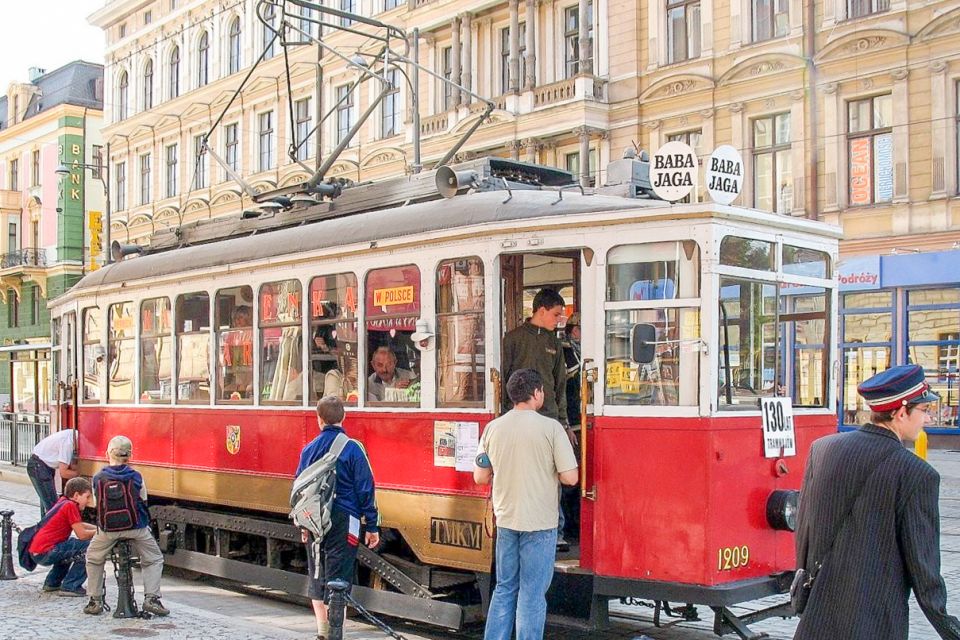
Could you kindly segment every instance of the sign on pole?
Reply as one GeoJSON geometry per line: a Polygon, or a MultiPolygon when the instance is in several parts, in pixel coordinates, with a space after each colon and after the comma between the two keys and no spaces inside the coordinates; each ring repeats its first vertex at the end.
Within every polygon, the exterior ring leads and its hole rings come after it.
{"type": "Polygon", "coordinates": [[[706,172],[706,184],[708,192],[715,203],[726,205],[731,204],[741,192],[743,184],[744,169],[741,155],[736,148],[729,145],[721,145],[714,150],[710,157],[708,168],[706,172]]]}
{"type": "Polygon", "coordinates": [[[654,192],[661,199],[672,202],[679,200],[687,196],[698,182],[698,161],[695,151],[688,145],[678,141],[673,141],[665,144],[654,154],[652,165],[650,169],[650,178],[654,192]]]}
{"type": "Polygon", "coordinates": [[[794,429],[791,398],[782,397],[761,398],[761,416],[763,436],[764,457],[769,458],[776,458],[796,455],[796,439],[794,429]]]}

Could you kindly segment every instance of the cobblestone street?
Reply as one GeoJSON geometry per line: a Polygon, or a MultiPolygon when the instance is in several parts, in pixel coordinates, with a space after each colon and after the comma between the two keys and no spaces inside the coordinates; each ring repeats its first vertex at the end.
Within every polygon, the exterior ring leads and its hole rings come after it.
{"type": "MultiPolygon", "coordinates": [[[[168,618],[145,620],[117,620],[106,614],[96,617],[84,615],[81,610],[86,599],[70,599],[42,593],[40,589],[45,572],[43,568],[28,575],[17,566],[18,581],[0,582],[0,638],[22,637],[78,640],[112,638],[160,638],[174,640],[199,639],[309,639],[315,634],[312,613],[305,607],[281,602],[275,599],[225,589],[202,580],[193,580],[166,574],[163,585],[163,602],[173,611],[168,618]]],[[[552,627],[546,636],[550,640],[620,639],[629,640],[644,634],[655,640],[707,640],[712,637],[713,615],[707,607],[699,607],[701,621],[677,621],[660,628],[653,626],[653,610],[647,607],[611,603],[612,629],[602,633],[590,633],[552,627]]],[[[960,485],[960,452],[931,451],[930,460],[942,475],[941,498],[943,574],[951,597],[951,612],[960,611],[960,485]]],[[[32,524],[39,516],[36,495],[20,474],[4,470],[0,475],[0,509],[15,510],[15,523],[22,526],[32,524]]],[[[790,640],[796,625],[796,619],[772,619],[751,626],[774,640],[790,640]]],[[[912,600],[911,640],[932,640],[938,637],[912,600]]],[[[345,638],[352,640],[378,639],[387,637],[372,626],[350,620],[345,638]]],[[[433,630],[411,630],[400,625],[397,630],[410,640],[451,637],[449,633],[433,630]]],[[[782,599],[756,601],[734,609],[735,613],[742,614],[774,604],[782,599]]],[[[116,602],[116,585],[108,570],[108,601],[116,602]]],[[[460,635],[466,639],[483,635],[475,627],[460,635]]],[[[135,576],[138,601],[142,597],[139,576],[135,576]]]]}

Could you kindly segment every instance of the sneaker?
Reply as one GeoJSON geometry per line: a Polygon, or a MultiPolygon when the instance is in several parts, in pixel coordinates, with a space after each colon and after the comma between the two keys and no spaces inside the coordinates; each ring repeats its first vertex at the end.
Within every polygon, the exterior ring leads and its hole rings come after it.
{"type": "Polygon", "coordinates": [[[169,615],[170,611],[164,607],[158,596],[146,596],[143,601],[142,610],[148,613],[161,617],[169,615]]]}
{"type": "Polygon", "coordinates": [[[61,588],[58,595],[62,597],[86,597],[88,592],[82,587],[75,590],[61,588]]]}
{"type": "Polygon", "coordinates": [[[42,587],[42,591],[46,593],[54,593],[60,591],[61,587],[60,586],[56,586],[44,584],[42,587]]]}
{"type": "Polygon", "coordinates": [[[90,615],[100,615],[104,610],[104,601],[102,597],[91,597],[87,605],[84,607],[83,612],[90,615]]]}

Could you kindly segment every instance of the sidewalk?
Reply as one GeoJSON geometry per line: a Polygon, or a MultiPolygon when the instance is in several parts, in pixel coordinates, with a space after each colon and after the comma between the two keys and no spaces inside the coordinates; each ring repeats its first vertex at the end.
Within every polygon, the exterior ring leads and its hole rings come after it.
{"type": "MultiPolygon", "coordinates": [[[[32,573],[24,572],[13,559],[18,580],[0,582],[0,638],[28,637],[43,640],[101,640],[112,637],[145,638],[160,638],[172,640],[273,640],[308,640],[315,637],[316,629],[312,611],[305,607],[284,603],[273,599],[238,593],[206,584],[202,579],[196,581],[164,575],[162,586],[162,600],[172,614],[164,618],[115,620],[110,612],[94,617],[82,613],[87,598],[67,598],[41,592],[41,588],[47,569],[42,566],[32,573]]],[[[18,475],[3,465],[3,473],[0,477],[0,510],[14,510],[14,523],[27,527],[39,519],[38,499],[24,473],[19,474],[26,483],[12,481],[10,475],[18,475]]],[[[343,638],[350,640],[380,640],[387,637],[382,632],[366,624],[348,620],[343,638]]],[[[106,600],[113,605],[117,598],[116,582],[108,562],[106,600]]],[[[142,603],[142,584],[138,571],[134,578],[137,603],[142,603]]],[[[422,637],[403,632],[411,640],[426,640],[422,637]]]]}

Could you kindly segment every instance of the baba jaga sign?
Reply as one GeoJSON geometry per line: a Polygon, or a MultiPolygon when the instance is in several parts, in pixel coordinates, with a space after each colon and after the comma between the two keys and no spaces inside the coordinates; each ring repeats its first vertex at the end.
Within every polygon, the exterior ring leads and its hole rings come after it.
{"type": "Polygon", "coordinates": [[[698,160],[695,152],[689,145],[676,141],[671,141],[662,146],[653,156],[653,161],[650,171],[650,180],[655,194],[664,200],[671,201],[677,201],[687,196],[697,183],[698,177],[698,160]]]}
{"type": "Polygon", "coordinates": [[[707,190],[714,202],[726,205],[731,204],[741,192],[743,183],[743,161],[739,152],[733,147],[729,145],[721,145],[714,150],[710,157],[706,178],[707,190]]]}

